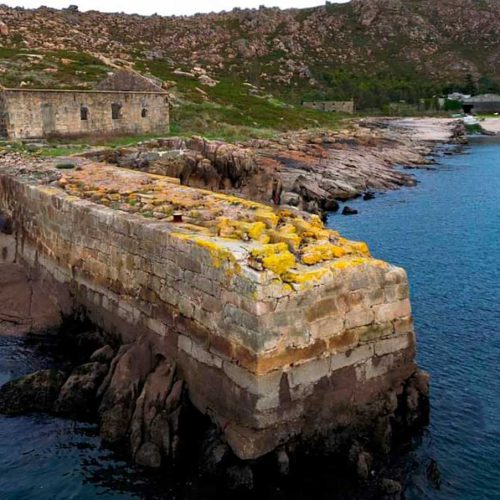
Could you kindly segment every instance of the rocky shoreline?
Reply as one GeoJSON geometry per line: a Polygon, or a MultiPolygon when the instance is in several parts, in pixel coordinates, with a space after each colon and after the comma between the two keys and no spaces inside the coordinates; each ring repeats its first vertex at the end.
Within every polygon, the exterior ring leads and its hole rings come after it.
{"type": "Polygon", "coordinates": [[[260,484],[270,482],[283,487],[294,480],[294,472],[315,464],[316,468],[333,467],[344,476],[339,481],[339,488],[356,498],[362,491],[362,498],[400,499],[404,488],[405,474],[395,475],[390,466],[392,451],[401,447],[402,443],[409,443],[413,434],[428,423],[428,375],[419,371],[409,380],[401,395],[389,394],[378,403],[385,406],[385,415],[366,427],[353,429],[347,426],[343,429],[304,440],[296,440],[257,460],[243,461],[235,456],[217,428],[195,410],[189,401],[184,382],[179,376],[175,363],[163,358],[145,338],[122,346],[85,324],[75,321],[67,330],[71,331],[70,335],[60,332],[64,345],[78,344],[77,354],[63,366],[39,371],[7,382],[0,389],[0,413],[13,416],[41,412],[59,417],[97,422],[103,443],[145,469],[174,468],[179,475],[193,474],[228,490],[258,490],[260,484]]]}
{"type": "Polygon", "coordinates": [[[351,123],[350,128],[336,131],[304,131],[285,134],[273,140],[254,140],[237,144],[206,140],[200,137],[160,139],[146,142],[133,147],[91,152],[83,156],[89,158],[143,171],[178,178],[183,185],[235,194],[255,201],[292,207],[317,214],[338,210],[339,202],[380,191],[415,185],[415,180],[410,174],[397,170],[395,166],[420,167],[430,164],[429,156],[438,143],[463,144],[466,140],[466,132],[463,122],[449,119],[368,119],[351,123]]]}
{"type": "MultiPolygon", "coordinates": [[[[100,344],[97,350],[89,351],[86,358],[63,369],[46,370],[11,381],[0,388],[0,413],[11,414],[40,411],[71,418],[83,418],[98,421],[103,442],[123,453],[140,466],[153,468],[177,466],[182,473],[189,462],[189,469],[231,488],[254,489],[265,480],[292,481],[294,472],[311,463],[323,464],[325,459],[343,473],[348,492],[363,491],[363,498],[401,498],[405,479],[404,474],[396,476],[388,471],[392,451],[411,439],[412,434],[427,424],[429,412],[428,376],[417,369],[399,393],[389,393],[374,401],[375,408],[370,409],[365,417],[355,417],[361,425],[355,429],[348,425],[329,433],[308,436],[307,440],[295,439],[257,460],[240,460],[233,453],[219,430],[196,410],[189,401],[182,376],[173,361],[165,358],[146,338],[123,344],[100,333],[100,344]],[[368,418],[371,410],[379,416],[375,422],[368,418]]],[[[418,145],[418,152],[412,149],[413,166],[422,165],[434,145],[425,135],[429,132],[421,129],[416,136],[412,127],[409,131],[396,133],[407,137],[406,147],[418,145]]],[[[39,283],[16,266],[17,284],[32,293],[33,287],[40,287],[39,283]]],[[[76,320],[76,316],[68,317],[63,324],[60,313],[51,325],[56,333],[76,320]]],[[[408,177],[385,164],[376,168],[377,173],[390,171],[403,179],[408,177]]],[[[249,187],[250,176],[238,188],[243,192],[249,187]]],[[[372,147],[386,152],[391,147],[378,145],[372,147]]],[[[30,178],[33,173],[28,166],[22,173],[30,178]]],[[[384,188],[391,189],[401,184],[392,181],[384,188]]],[[[392,159],[400,158],[401,150],[396,149],[392,159]]],[[[4,264],[1,269],[14,269],[12,263],[4,264]]],[[[370,192],[365,185],[355,193],[370,192]]],[[[381,124],[373,122],[372,126],[379,132],[381,124]]],[[[450,124],[444,129],[449,133],[455,129],[450,124]]],[[[8,223],[3,223],[4,232],[8,233],[8,223]]],[[[280,198],[290,192],[281,189],[280,198]]],[[[346,199],[337,194],[335,199],[346,199]]],[[[381,176],[372,176],[380,182],[381,176]]],[[[234,171],[227,169],[225,176],[234,171]]],[[[88,338],[96,339],[93,332],[88,338]]],[[[311,205],[298,206],[311,209],[311,205]]],[[[404,122],[398,128],[405,129],[404,122]]],[[[404,163],[410,163],[408,155],[404,163]]],[[[462,136],[457,132],[459,142],[462,136]]]]}

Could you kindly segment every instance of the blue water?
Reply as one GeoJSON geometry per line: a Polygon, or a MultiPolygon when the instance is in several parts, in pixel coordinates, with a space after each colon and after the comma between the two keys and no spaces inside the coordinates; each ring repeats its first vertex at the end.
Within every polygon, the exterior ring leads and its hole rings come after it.
{"type": "MultiPolygon", "coordinates": [[[[367,240],[375,256],[406,267],[410,279],[419,350],[419,362],[432,376],[432,407],[431,424],[418,446],[409,453],[417,464],[407,495],[411,499],[500,499],[500,264],[500,141],[483,140],[473,143],[465,155],[441,157],[435,171],[414,171],[420,183],[417,187],[383,194],[370,201],[357,200],[347,203],[361,211],[358,216],[346,217],[336,214],[330,217],[329,224],[351,238],[367,240]],[[439,491],[432,489],[426,480],[425,467],[430,458],[437,459],[444,483],[439,491]]],[[[0,500],[38,499],[207,498],[205,494],[193,494],[190,485],[172,490],[175,481],[161,473],[159,477],[146,476],[140,469],[129,466],[101,445],[93,425],[35,415],[22,417],[0,417],[0,500]]],[[[51,345],[0,336],[0,385],[11,378],[53,365],[54,359],[51,345]]],[[[325,477],[322,498],[335,498],[325,477]]]]}
{"type": "Polygon", "coordinates": [[[443,481],[440,492],[429,488],[422,470],[415,473],[408,498],[463,499],[500,499],[500,175],[500,139],[475,139],[464,155],[439,157],[439,165],[432,171],[414,171],[419,183],[417,187],[383,194],[371,201],[353,200],[347,204],[359,210],[359,215],[346,217],[336,214],[329,217],[329,226],[351,238],[367,241],[374,255],[406,268],[411,286],[412,302],[418,339],[418,364],[431,374],[431,426],[416,454],[423,465],[430,456],[438,461],[443,481]]]}

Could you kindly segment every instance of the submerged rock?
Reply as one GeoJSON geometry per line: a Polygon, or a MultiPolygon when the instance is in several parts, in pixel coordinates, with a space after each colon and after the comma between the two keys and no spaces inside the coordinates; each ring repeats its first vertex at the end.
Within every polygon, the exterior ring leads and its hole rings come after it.
{"type": "Polygon", "coordinates": [[[345,206],[342,211],[342,215],[354,215],[358,214],[358,210],[352,208],[348,206],[345,206]]]}
{"type": "Polygon", "coordinates": [[[36,372],[31,374],[8,382],[0,388],[0,413],[9,414],[19,414],[32,411],[51,411],[61,389],[66,379],[64,372],[54,369],[49,369],[36,372]]]}
{"type": "Polygon", "coordinates": [[[430,483],[435,489],[440,489],[441,485],[441,473],[438,465],[435,459],[431,459],[428,464],[426,470],[427,479],[430,483]]]}

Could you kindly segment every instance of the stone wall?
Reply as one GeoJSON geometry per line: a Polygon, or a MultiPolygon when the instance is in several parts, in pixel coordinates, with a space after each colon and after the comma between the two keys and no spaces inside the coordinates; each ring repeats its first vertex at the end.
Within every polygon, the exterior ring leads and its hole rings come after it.
{"type": "Polygon", "coordinates": [[[393,414],[408,381],[416,371],[414,337],[405,271],[371,258],[342,259],[297,275],[293,282],[285,282],[272,270],[257,271],[247,264],[254,243],[201,235],[189,227],[130,214],[71,196],[58,187],[29,184],[12,175],[0,175],[0,209],[12,213],[15,223],[18,258],[70,289],[77,307],[84,307],[93,322],[128,342],[146,334],[160,353],[177,361],[194,405],[219,425],[235,453],[244,460],[259,457],[296,436],[306,437],[328,430],[366,428],[393,414]]]}
{"type": "Polygon", "coordinates": [[[349,101],[314,101],[304,102],[303,106],[310,109],[315,109],[320,111],[331,112],[337,112],[341,113],[352,114],[355,112],[355,108],[354,101],[353,100],[349,101]]]}
{"type": "Polygon", "coordinates": [[[7,136],[12,139],[35,138],[51,136],[75,136],[99,134],[130,134],[167,133],[169,129],[169,105],[167,93],[141,92],[84,91],[6,89],[0,92],[3,96],[5,117],[4,119],[7,136]],[[116,105],[115,119],[113,118],[112,105],[116,105]]]}

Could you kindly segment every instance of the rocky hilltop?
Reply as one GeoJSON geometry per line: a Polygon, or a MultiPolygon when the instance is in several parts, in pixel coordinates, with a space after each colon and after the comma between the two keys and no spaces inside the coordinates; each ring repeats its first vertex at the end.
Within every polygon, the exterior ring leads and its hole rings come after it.
{"type": "MultiPolygon", "coordinates": [[[[170,17],[80,12],[75,8],[56,10],[43,7],[33,10],[0,6],[0,57],[0,73],[6,74],[9,67],[5,49],[25,48],[39,54],[28,59],[34,70],[40,67],[43,54],[54,55],[54,51],[81,51],[83,46],[90,57],[96,57],[73,74],[76,81],[92,80],[103,68],[99,65],[130,64],[163,77],[167,70],[191,71],[196,67],[204,68],[214,78],[226,75],[238,76],[254,84],[279,91],[296,100],[305,95],[338,98],[355,96],[363,107],[373,105],[382,96],[412,99],[428,95],[437,87],[462,82],[468,73],[485,87],[498,84],[500,77],[500,2],[496,0],[355,0],[346,4],[327,4],[315,8],[282,10],[273,7],[196,15],[188,17],[170,17]]],[[[54,78],[61,69],[51,64],[44,68],[45,76],[54,78]]]]}

